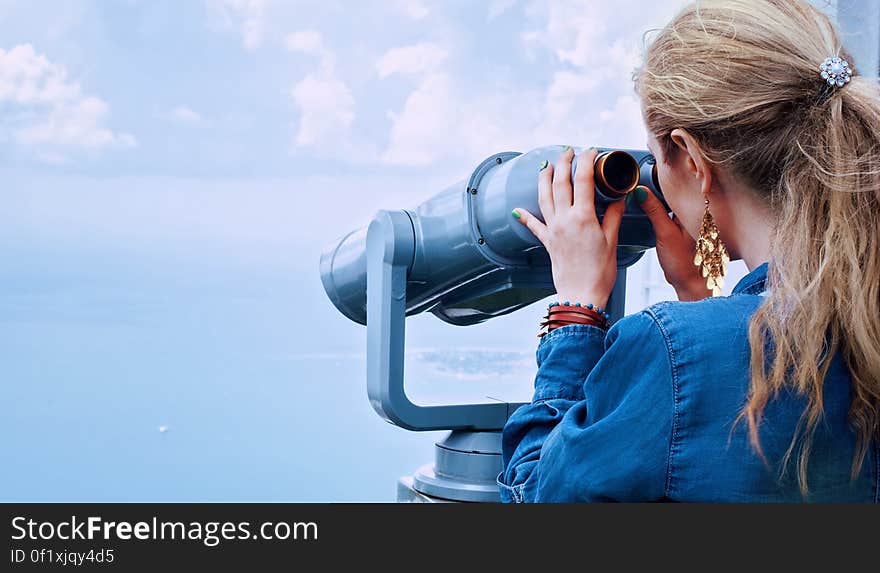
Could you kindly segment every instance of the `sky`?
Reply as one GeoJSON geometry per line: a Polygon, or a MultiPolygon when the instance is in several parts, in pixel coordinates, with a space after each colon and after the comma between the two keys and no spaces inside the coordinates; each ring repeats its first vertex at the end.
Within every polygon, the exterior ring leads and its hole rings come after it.
{"type": "MultiPolygon", "coordinates": [[[[339,314],[323,293],[317,268],[321,250],[351,230],[366,225],[377,210],[411,208],[469,174],[488,155],[556,144],[644,149],[645,134],[631,80],[646,30],[662,26],[684,2],[678,0],[560,1],[491,0],[486,2],[401,0],[375,2],[252,0],[72,0],[68,2],[0,0],[0,402],[5,405],[0,454],[18,470],[0,475],[0,498],[7,500],[292,500],[390,500],[396,479],[431,459],[437,432],[413,434],[389,425],[373,413],[365,397],[365,330],[339,314]]],[[[526,400],[535,371],[534,350],[541,304],[473,327],[452,327],[427,314],[409,319],[407,366],[409,390],[426,399],[473,400],[496,390],[526,400]]],[[[668,295],[655,259],[647,255],[634,271],[627,311],[668,295]]]]}

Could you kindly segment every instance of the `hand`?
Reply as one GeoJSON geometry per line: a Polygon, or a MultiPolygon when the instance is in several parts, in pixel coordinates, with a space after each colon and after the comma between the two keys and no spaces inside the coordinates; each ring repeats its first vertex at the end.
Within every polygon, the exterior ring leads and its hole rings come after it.
{"type": "Polygon", "coordinates": [[[561,154],[555,165],[548,164],[538,175],[538,194],[539,206],[544,222],[522,208],[514,208],[514,215],[518,217],[545,247],[550,257],[553,280],[560,302],[579,302],[605,308],[616,279],[617,265],[616,250],[620,225],[625,207],[625,201],[614,202],[606,209],[601,225],[598,220],[594,203],[594,162],[598,152],[592,148],[579,156],[572,191],[571,168],[574,150],[570,148],[561,154]]]}
{"type": "Polygon", "coordinates": [[[701,275],[699,267],[693,264],[696,242],[681,225],[677,218],[670,219],[661,201],[648,188],[640,187],[636,192],[636,197],[652,224],[656,238],[656,252],[666,280],[676,290],[679,300],[688,301],[701,300],[710,296],[712,291],[706,288],[706,279],[701,275]]]}

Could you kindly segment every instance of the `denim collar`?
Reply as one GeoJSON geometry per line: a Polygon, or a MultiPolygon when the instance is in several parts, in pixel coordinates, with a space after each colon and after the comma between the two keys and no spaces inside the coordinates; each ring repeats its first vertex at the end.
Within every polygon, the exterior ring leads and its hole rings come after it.
{"type": "Polygon", "coordinates": [[[744,293],[745,294],[758,294],[764,291],[767,278],[768,262],[764,262],[752,270],[740,279],[733,289],[732,294],[744,293]]]}

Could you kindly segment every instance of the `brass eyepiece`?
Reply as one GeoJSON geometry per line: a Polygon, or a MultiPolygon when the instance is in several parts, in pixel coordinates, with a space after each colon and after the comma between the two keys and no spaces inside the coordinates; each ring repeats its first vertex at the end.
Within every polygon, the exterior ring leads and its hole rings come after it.
{"type": "Polygon", "coordinates": [[[610,199],[619,199],[624,197],[638,186],[640,167],[638,163],[628,152],[617,150],[613,150],[600,154],[594,162],[594,179],[599,190],[610,199]]]}

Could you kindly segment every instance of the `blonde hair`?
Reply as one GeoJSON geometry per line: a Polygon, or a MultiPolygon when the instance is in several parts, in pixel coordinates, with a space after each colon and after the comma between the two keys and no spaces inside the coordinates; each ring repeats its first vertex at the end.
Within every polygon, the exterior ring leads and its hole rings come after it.
{"type": "Polygon", "coordinates": [[[880,439],[880,204],[880,91],[876,80],[860,76],[858,66],[842,46],[835,27],[826,15],[803,0],[698,0],[682,8],[647,47],[643,65],[634,72],[635,88],[642,101],[647,128],[657,137],[667,158],[675,146],[668,135],[673,128],[684,128],[698,140],[709,163],[720,165],[755,191],[778,218],[771,248],[767,296],[750,320],[748,333],[751,352],[749,396],[737,422],[747,419],[750,441],[766,464],[757,433],[765,405],[784,388],[791,388],[807,398],[805,409],[781,465],[783,475],[798,441],[797,476],[802,494],[808,494],[807,465],[812,438],[823,415],[823,382],[834,354],[839,350],[851,375],[851,405],[847,415],[857,439],[851,470],[855,479],[874,440],[880,439]],[[832,89],[819,75],[818,65],[830,55],[840,55],[856,68],[851,83],[832,89]]]}

